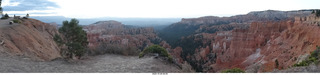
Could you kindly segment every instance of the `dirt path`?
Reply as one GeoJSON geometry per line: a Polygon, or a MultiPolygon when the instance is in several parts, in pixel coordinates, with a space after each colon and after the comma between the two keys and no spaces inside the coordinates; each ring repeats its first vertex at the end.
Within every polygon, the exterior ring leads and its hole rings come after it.
{"type": "Polygon", "coordinates": [[[13,20],[13,18],[9,18],[7,19],[0,19],[0,28],[5,27],[17,25],[20,25],[15,23],[11,25],[8,23],[13,20]]]}
{"type": "Polygon", "coordinates": [[[2,27],[10,24],[8,23],[13,20],[13,18],[9,18],[7,19],[0,19],[0,27],[2,27]]]}
{"type": "Polygon", "coordinates": [[[168,73],[176,72],[180,72],[180,70],[174,65],[158,59],[155,59],[151,57],[147,57],[139,59],[137,56],[125,56],[109,54],[105,54],[107,55],[103,55],[92,57],[72,63],[70,63],[64,60],[60,59],[52,61],[45,62],[41,62],[33,61],[27,58],[20,57],[14,56],[7,56],[1,55],[0,58],[0,72],[52,72],[117,72],[115,73],[122,72],[136,73],[143,72],[151,73],[156,72],[170,72],[168,73]]]}

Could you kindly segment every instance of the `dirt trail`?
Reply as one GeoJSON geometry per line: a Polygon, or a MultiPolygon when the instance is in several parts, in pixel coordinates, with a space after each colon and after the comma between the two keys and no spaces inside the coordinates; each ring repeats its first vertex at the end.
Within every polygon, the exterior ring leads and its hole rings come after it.
{"type": "Polygon", "coordinates": [[[10,25],[9,22],[13,20],[13,18],[10,18],[6,19],[0,19],[0,27],[6,27],[15,25],[19,25],[18,24],[14,24],[10,25]]]}
{"type": "Polygon", "coordinates": [[[150,73],[157,72],[170,72],[168,73],[176,72],[180,72],[180,69],[174,65],[158,59],[155,59],[151,57],[147,57],[139,59],[137,56],[125,56],[109,54],[105,54],[107,55],[103,55],[92,57],[72,63],[66,61],[61,59],[45,62],[32,61],[31,59],[22,57],[20,56],[14,56],[0,55],[0,72],[52,72],[114,72],[119,73],[117,72],[136,73],[144,72],[150,73]]]}

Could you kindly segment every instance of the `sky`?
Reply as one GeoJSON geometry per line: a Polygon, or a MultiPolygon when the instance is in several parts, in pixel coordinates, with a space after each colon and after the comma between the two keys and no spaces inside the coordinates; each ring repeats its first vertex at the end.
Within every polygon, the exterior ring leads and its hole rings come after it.
{"type": "Polygon", "coordinates": [[[109,17],[132,18],[189,18],[205,16],[217,16],[224,17],[242,14],[246,14],[252,11],[275,10],[287,11],[291,10],[310,9],[320,9],[320,0],[3,0],[2,5],[4,9],[4,13],[12,14],[16,14],[20,15],[28,13],[32,16],[62,16],[72,18],[90,18],[109,17]]]}

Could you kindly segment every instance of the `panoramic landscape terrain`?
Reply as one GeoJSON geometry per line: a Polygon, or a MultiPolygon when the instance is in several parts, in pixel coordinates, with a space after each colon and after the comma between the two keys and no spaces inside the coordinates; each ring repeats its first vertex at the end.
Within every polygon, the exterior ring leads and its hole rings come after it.
{"type": "MultiPolygon", "coordinates": [[[[0,20],[0,73],[84,73],[157,73],[266,73],[296,73],[307,72],[316,73],[320,72],[320,9],[314,9],[278,10],[273,10],[251,11],[245,14],[239,14],[227,16],[210,16],[190,17],[152,18],[138,18],[140,17],[126,18],[108,17],[100,16],[93,18],[72,18],[59,15],[50,16],[39,16],[38,12],[44,14],[40,11],[27,11],[32,13],[17,12],[24,7],[34,7],[34,9],[45,9],[35,5],[30,6],[22,3],[39,3],[39,5],[54,3],[56,1],[48,0],[37,0],[29,2],[26,0],[0,0],[0,8],[2,16],[0,20]]],[[[48,5],[52,8],[58,5],[48,5]]]]}

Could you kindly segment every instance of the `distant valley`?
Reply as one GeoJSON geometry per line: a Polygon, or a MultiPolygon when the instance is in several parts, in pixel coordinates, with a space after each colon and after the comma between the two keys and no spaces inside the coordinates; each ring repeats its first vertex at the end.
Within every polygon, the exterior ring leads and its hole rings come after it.
{"type": "MultiPolygon", "coordinates": [[[[177,22],[181,20],[181,18],[119,18],[107,17],[103,17],[101,18],[97,18],[81,19],[77,19],[81,22],[78,24],[83,25],[87,25],[92,24],[96,22],[101,21],[113,20],[118,21],[126,25],[138,26],[145,27],[156,26],[169,25],[173,23],[177,22]]],[[[37,19],[43,22],[48,23],[56,23],[60,25],[62,25],[62,21],[69,20],[73,18],[62,17],[64,16],[32,16],[32,14],[31,13],[31,18],[37,19]]]]}

